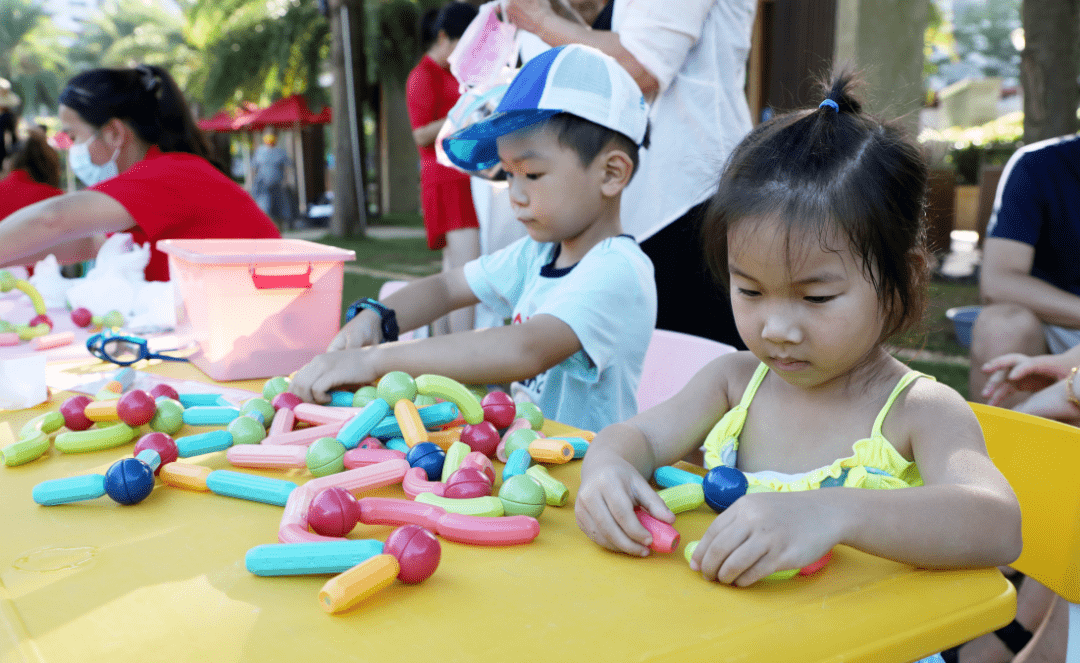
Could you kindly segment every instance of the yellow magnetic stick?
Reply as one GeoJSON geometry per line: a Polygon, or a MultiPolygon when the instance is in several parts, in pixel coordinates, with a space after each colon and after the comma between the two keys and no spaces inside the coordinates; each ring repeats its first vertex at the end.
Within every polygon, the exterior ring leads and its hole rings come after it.
{"type": "Polygon", "coordinates": [[[44,315],[47,311],[42,297],[37,289],[33,285],[26,281],[21,279],[15,281],[14,287],[25,293],[31,299],[35,312],[39,315],[44,315]]]}
{"type": "MultiPolygon", "coordinates": [[[[786,580],[791,578],[798,574],[801,569],[797,568],[796,569],[782,570],[777,571],[765,577],[761,580],[769,581],[786,580]]],[[[685,546],[684,553],[685,560],[689,563],[700,541],[692,541],[685,546]]]]}
{"type": "Polygon", "coordinates": [[[15,328],[20,340],[27,341],[37,337],[47,335],[50,331],[49,324],[41,323],[32,327],[25,325],[16,325],[15,328]]]}
{"type": "Polygon", "coordinates": [[[434,396],[455,403],[467,424],[480,424],[484,419],[484,413],[480,402],[472,392],[459,382],[451,378],[432,374],[424,374],[414,378],[418,394],[434,396]]]}
{"type": "Polygon", "coordinates": [[[428,441],[428,434],[414,402],[402,397],[394,406],[394,413],[403,438],[410,448],[422,442],[428,441]]]}
{"type": "Polygon", "coordinates": [[[56,437],[55,445],[58,450],[65,453],[78,453],[109,449],[128,443],[136,436],[137,430],[122,422],[117,422],[105,428],[93,428],[86,430],[61,433],[56,437]]]}
{"type": "Polygon", "coordinates": [[[206,478],[213,470],[208,467],[188,463],[172,462],[162,466],[159,472],[160,477],[164,483],[176,487],[190,490],[209,491],[206,482],[206,478]]]}
{"type": "Polygon", "coordinates": [[[449,476],[459,468],[464,457],[473,450],[467,444],[459,440],[451,444],[446,453],[443,464],[441,479],[444,483],[448,480],[449,476]]]}
{"type": "Polygon", "coordinates": [[[551,475],[543,465],[534,465],[526,470],[526,474],[538,482],[544,490],[547,505],[556,507],[560,507],[566,504],[569,494],[568,488],[560,481],[551,475]]]}
{"type": "Polygon", "coordinates": [[[491,496],[457,499],[442,497],[432,493],[419,493],[413,501],[440,507],[447,512],[473,516],[498,518],[505,514],[502,501],[497,496],[491,496]]]}
{"type": "Polygon", "coordinates": [[[324,584],[319,594],[319,602],[328,613],[337,613],[348,609],[391,584],[400,572],[400,566],[396,558],[389,554],[382,554],[371,558],[332,578],[324,584]]]}
{"type": "Polygon", "coordinates": [[[453,428],[436,431],[428,431],[428,440],[441,448],[445,451],[449,450],[452,444],[459,441],[463,427],[458,426],[453,428]]]}
{"type": "Polygon", "coordinates": [[[676,514],[695,509],[704,504],[703,485],[696,483],[689,483],[671,487],[658,491],[658,495],[672,512],[676,514]]]}

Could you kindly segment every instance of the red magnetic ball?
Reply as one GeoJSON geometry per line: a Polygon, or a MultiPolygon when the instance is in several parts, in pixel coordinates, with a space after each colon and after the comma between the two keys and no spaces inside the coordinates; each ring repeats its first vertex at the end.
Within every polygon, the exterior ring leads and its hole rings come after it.
{"type": "Polygon", "coordinates": [[[162,468],[168,463],[176,461],[178,457],[178,449],[176,444],[171,436],[163,432],[152,432],[141,437],[134,447],[133,455],[136,456],[143,450],[150,449],[158,453],[161,462],[154,474],[158,474],[162,468]]]}
{"type": "Polygon", "coordinates": [[[460,435],[460,440],[466,444],[474,451],[478,451],[489,457],[494,454],[500,441],[500,437],[496,425],[486,420],[474,425],[470,424],[464,426],[460,435]]]}
{"type": "Polygon", "coordinates": [[[30,320],[28,324],[29,327],[33,327],[39,324],[43,323],[48,325],[50,331],[54,328],[54,324],[50,317],[44,314],[39,314],[30,320]]]}
{"type": "Polygon", "coordinates": [[[152,388],[149,393],[155,400],[160,397],[164,396],[170,399],[179,401],[179,393],[171,386],[164,383],[159,383],[152,388]]]}
{"type": "Polygon", "coordinates": [[[117,413],[121,421],[132,427],[137,427],[150,422],[156,412],[156,404],[154,398],[148,393],[142,390],[132,390],[122,395],[117,404],[117,413]]]}
{"type": "Polygon", "coordinates": [[[512,398],[503,391],[492,391],[485,395],[481,401],[485,420],[493,424],[496,429],[504,429],[512,423],[516,415],[516,406],[512,398]]]}
{"type": "Polygon", "coordinates": [[[69,398],[61,405],[60,412],[63,416],[65,421],[65,425],[69,430],[76,431],[86,430],[92,426],[94,422],[87,418],[84,412],[86,405],[94,400],[88,396],[80,394],[69,398]]]}
{"type": "Polygon", "coordinates": [[[275,410],[286,409],[292,409],[304,401],[298,396],[290,392],[283,392],[274,396],[270,403],[275,410]]]}
{"type": "Polygon", "coordinates": [[[71,319],[74,324],[79,327],[82,328],[88,327],[92,321],[92,313],[84,307],[80,307],[71,311],[71,319]]]}
{"type": "Polygon", "coordinates": [[[490,496],[492,492],[492,484],[488,479],[487,475],[478,469],[468,468],[461,468],[452,473],[447,479],[444,497],[462,499],[490,496]]]}
{"type": "Polygon", "coordinates": [[[415,584],[421,582],[431,576],[438,566],[441,555],[441,547],[437,538],[427,529],[415,524],[400,526],[391,533],[384,544],[383,554],[391,554],[397,559],[400,567],[398,579],[407,584],[415,584]]]}
{"type": "Polygon", "coordinates": [[[307,516],[308,525],[318,534],[331,537],[344,537],[355,527],[360,518],[360,507],[356,498],[345,489],[338,487],[329,487],[318,493],[312,501],[307,516]]]}

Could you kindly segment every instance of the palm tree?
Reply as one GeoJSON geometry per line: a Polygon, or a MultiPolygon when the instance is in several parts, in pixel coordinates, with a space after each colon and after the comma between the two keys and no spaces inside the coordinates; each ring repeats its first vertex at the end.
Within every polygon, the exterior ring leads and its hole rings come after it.
{"type": "Polygon", "coordinates": [[[16,92],[22,99],[24,111],[32,112],[40,104],[55,106],[62,81],[67,79],[68,71],[61,42],[68,35],[54,26],[47,19],[38,0],[0,0],[0,76],[10,80],[16,92]]]}

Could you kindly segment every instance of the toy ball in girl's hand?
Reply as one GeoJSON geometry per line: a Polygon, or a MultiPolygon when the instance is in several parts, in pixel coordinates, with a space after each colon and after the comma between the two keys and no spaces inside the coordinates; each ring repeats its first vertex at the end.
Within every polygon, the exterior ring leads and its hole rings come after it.
{"type": "Polygon", "coordinates": [[[512,423],[516,415],[516,405],[509,395],[501,391],[492,391],[484,396],[481,400],[481,404],[484,414],[484,419],[492,424],[497,429],[504,429],[512,423]]]}
{"type": "Polygon", "coordinates": [[[84,307],[80,307],[71,311],[71,320],[77,327],[84,328],[90,326],[92,319],[92,313],[84,307]]]}
{"type": "Polygon", "coordinates": [[[61,405],[60,412],[64,418],[64,424],[69,430],[76,431],[81,431],[86,430],[92,426],[94,422],[87,418],[84,411],[87,404],[94,400],[88,396],[80,394],[69,398],[61,405]]]}
{"type": "Polygon", "coordinates": [[[152,388],[149,393],[155,400],[162,396],[174,400],[179,401],[179,395],[175,388],[165,383],[159,383],[152,388]]]}
{"type": "Polygon", "coordinates": [[[312,501],[307,516],[308,525],[317,533],[324,536],[337,537],[344,537],[355,527],[360,518],[361,512],[359,504],[356,498],[346,490],[340,487],[329,487],[319,492],[312,501]]]}
{"type": "Polygon", "coordinates": [[[724,466],[719,466],[710,470],[703,479],[704,500],[712,509],[718,513],[729,507],[739,498],[746,494],[748,482],[744,473],[735,468],[724,466]]]}
{"type": "Polygon", "coordinates": [[[435,536],[427,529],[415,524],[400,526],[391,533],[384,544],[383,552],[394,556],[398,561],[400,568],[398,579],[407,584],[419,583],[431,576],[438,566],[441,555],[441,546],[435,536]]]}

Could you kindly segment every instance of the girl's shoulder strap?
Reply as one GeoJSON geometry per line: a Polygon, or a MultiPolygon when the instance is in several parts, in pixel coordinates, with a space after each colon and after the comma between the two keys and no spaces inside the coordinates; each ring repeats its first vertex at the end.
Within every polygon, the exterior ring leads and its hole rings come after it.
{"type": "Polygon", "coordinates": [[[744,409],[748,408],[768,371],[767,365],[762,362],[758,366],[746,387],[738,406],[744,409]]]}
{"type": "Polygon", "coordinates": [[[917,371],[911,370],[900,378],[878,415],[873,426],[872,433],[874,437],[881,436],[881,428],[886,417],[895,401],[906,388],[918,378],[926,378],[932,380],[937,380],[933,376],[917,371]]]}

